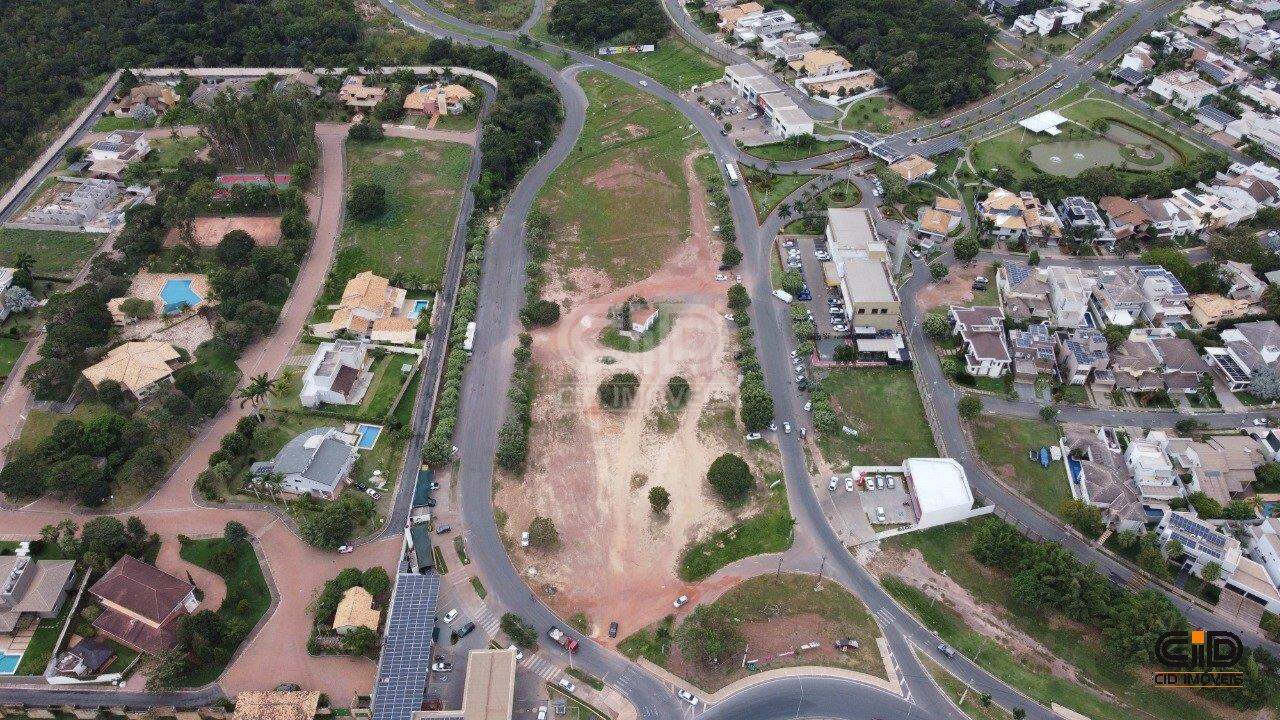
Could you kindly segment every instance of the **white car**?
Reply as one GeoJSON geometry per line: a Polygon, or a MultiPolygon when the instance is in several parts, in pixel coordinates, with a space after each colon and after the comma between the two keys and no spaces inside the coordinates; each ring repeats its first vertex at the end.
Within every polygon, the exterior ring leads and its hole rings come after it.
{"type": "Polygon", "coordinates": [[[843,324],[836,325],[832,325],[832,330],[836,332],[844,332],[848,331],[849,327],[843,324]]]}
{"type": "Polygon", "coordinates": [[[548,707],[544,705],[545,706],[540,706],[538,711],[537,720],[547,720],[548,712],[548,707]]]}
{"type": "Polygon", "coordinates": [[[804,409],[806,412],[810,412],[812,409],[812,402],[805,402],[804,409]]]}
{"type": "Polygon", "coordinates": [[[715,280],[718,281],[722,282],[727,280],[728,279],[727,275],[723,274],[718,274],[715,276],[715,280]]]}
{"type": "Polygon", "coordinates": [[[695,707],[698,705],[699,701],[693,694],[685,690],[681,689],[676,691],[676,696],[695,707]]]}
{"type": "Polygon", "coordinates": [[[648,87],[649,83],[645,80],[640,80],[638,84],[642,87],[648,87]]]}
{"type": "Polygon", "coordinates": [[[829,483],[828,487],[829,491],[833,491],[836,489],[838,482],[838,477],[832,476],[829,483]]]}
{"type": "Polygon", "coordinates": [[[883,489],[885,486],[885,478],[882,476],[876,476],[876,485],[877,489],[883,489]]]}
{"type": "Polygon", "coordinates": [[[348,545],[341,545],[338,549],[338,554],[349,554],[353,552],[354,548],[348,545]]]}
{"type": "Polygon", "coordinates": [[[769,430],[771,431],[775,431],[776,433],[777,427],[776,421],[771,421],[769,425],[769,430]]]}
{"type": "Polygon", "coordinates": [[[510,645],[508,649],[512,650],[515,654],[516,660],[519,661],[523,660],[524,654],[518,647],[514,645],[510,645]]]}
{"type": "Polygon", "coordinates": [[[430,666],[433,672],[450,672],[452,669],[452,664],[444,661],[437,661],[430,666]]]}
{"type": "Polygon", "coordinates": [[[528,531],[524,531],[521,535],[520,542],[520,547],[525,548],[530,547],[530,535],[528,531]]]}
{"type": "Polygon", "coordinates": [[[885,523],[887,519],[885,513],[884,509],[881,505],[876,508],[876,521],[881,524],[885,523]]]}
{"type": "Polygon", "coordinates": [[[681,607],[688,602],[688,595],[682,595],[673,601],[673,607],[677,608],[681,607]]]}
{"type": "Polygon", "coordinates": [[[887,479],[887,484],[890,489],[895,488],[895,480],[893,476],[889,476],[887,479]]]}
{"type": "Polygon", "coordinates": [[[789,355],[793,358],[798,358],[799,355],[798,350],[792,350],[789,355]]]}
{"type": "Polygon", "coordinates": [[[447,612],[442,621],[446,624],[450,624],[452,622],[458,617],[459,613],[458,609],[454,608],[447,612]]]}
{"type": "Polygon", "coordinates": [[[791,433],[791,426],[789,422],[785,422],[783,423],[784,433],[789,434],[791,433]]]}
{"type": "Polygon", "coordinates": [[[911,251],[911,253],[912,257],[918,259],[922,257],[922,254],[920,250],[916,249],[915,249],[911,251]]]}
{"type": "Polygon", "coordinates": [[[1251,421],[1254,426],[1265,426],[1269,423],[1266,418],[1256,418],[1251,421]]]}
{"type": "Polygon", "coordinates": [[[569,693],[574,693],[576,690],[576,685],[570,681],[566,678],[562,678],[558,681],[557,685],[569,693]]]}
{"type": "Polygon", "coordinates": [[[855,483],[852,477],[850,477],[845,479],[845,488],[846,492],[852,493],[855,488],[855,483]]]}

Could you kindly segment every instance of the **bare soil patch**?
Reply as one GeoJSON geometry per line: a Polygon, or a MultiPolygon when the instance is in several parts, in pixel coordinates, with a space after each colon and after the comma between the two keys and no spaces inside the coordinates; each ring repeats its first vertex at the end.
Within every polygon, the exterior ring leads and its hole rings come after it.
{"type": "MultiPolygon", "coordinates": [[[[191,240],[196,247],[207,248],[215,248],[225,235],[234,230],[241,230],[249,234],[258,246],[277,246],[281,238],[280,218],[276,216],[217,216],[215,217],[197,217],[192,221],[191,240]]],[[[171,247],[182,243],[182,234],[179,228],[172,228],[166,236],[164,242],[164,247],[171,247]]]]}
{"type": "MultiPolygon", "coordinates": [[[[984,273],[990,266],[982,263],[972,263],[965,265],[951,265],[949,274],[941,280],[927,286],[916,294],[917,307],[923,311],[954,304],[960,305],[970,303],[974,296],[972,285],[974,278],[984,273]]],[[[995,278],[988,278],[993,283],[995,278]]]]}
{"type": "Polygon", "coordinates": [[[734,517],[712,496],[703,479],[713,459],[727,450],[746,454],[741,433],[732,433],[733,443],[700,431],[698,421],[711,398],[728,398],[736,405],[736,371],[732,363],[733,332],[724,319],[727,286],[714,280],[721,245],[709,233],[705,193],[692,172],[692,154],[685,161],[685,177],[693,191],[690,240],[678,246],[655,275],[632,285],[611,289],[596,271],[578,271],[557,279],[561,290],[572,283],[579,300],[554,327],[534,333],[534,360],[540,370],[529,465],[522,479],[506,479],[494,501],[509,516],[505,531],[514,538],[538,515],[553,518],[562,544],[555,552],[514,551],[513,560],[536,571],[529,581],[561,614],[586,613],[594,634],[601,636],[611,620],[621,623],[620,638],[668,614],[673,598],[691,590],[674,573],[679,552],[690,540],[733,523],[734,517]],[[598,342],[609,308],[634,295],[669,304],[675,311],[674,325],[665,339],[647,353],[621,353],[598,342]],[[642,382],[635,402],[623,411],[602,408],[595,390],[603,379],[622,370],[636,374],[642,382]],[[693,395],[676,416],[675,429],[654,427],[653,414],[666,411],[665,385],[674,374],[688,379],[693,395]],[[660,518],[652,513],[646,494],[655,484],[665,487],[673,498],[668,513],[660,518]],[[585,292],[593,286],[604,289],[599,293],[585,292]]]}
{"type": "Polygon", "coordinates": [[[613,189],[640,188],[650,183],[654,183],[669,187],[675,186],[661,173],[651,171],[634,164],[621,162],[614,162],[610,166],[587,177],[587,182],[601,189],[613,189]]]}

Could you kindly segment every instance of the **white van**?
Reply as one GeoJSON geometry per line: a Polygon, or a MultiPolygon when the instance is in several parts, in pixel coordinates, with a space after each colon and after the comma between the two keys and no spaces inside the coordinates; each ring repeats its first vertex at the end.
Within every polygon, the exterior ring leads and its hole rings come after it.
{"type": "Polygon", "coordinates": [[[876,521],[879,523],[886,523],[886,517],[884,509],[882,506],[876,506],[876,521]]]}

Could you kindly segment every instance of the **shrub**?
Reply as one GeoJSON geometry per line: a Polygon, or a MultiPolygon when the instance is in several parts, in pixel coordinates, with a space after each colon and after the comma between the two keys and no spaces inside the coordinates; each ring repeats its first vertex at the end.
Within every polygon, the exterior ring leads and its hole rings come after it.
{"type": "Polygon", "coordinates": [[[543,549],[550,549],[559,545],[558,533],[552,520],[546,517],[538,516],[531,521],[529,528],[531,546],[543,549]]]}
{"type": "Polygon", "coordinates": [[[371,220],[380,216],[386,211],[386,205],[385,188],[375,183],[367,182],[361,182],[353,185],[347,205],[347,211],[355,220],[371,220]]]}
{"type": "Polygon", "coordinates": [[[623,372],[615,374],[600,384],[598,394],[601,404],[610,409],[621,409],[627,407],[634,399],[638,391],[640,380],[635,374],[628,372],[623,372]]]}
{"type": "Polygon", "coordinates": [[[755,479],[748,464],[740,457],[730,453],[726,453],[717,458],[710,467],[707,474],[708,481],[724,501],[731,504],[737,504],[743,502],[755,485],[755,479]]]}
{"type": "Polygon", "coordinates": [[[669,507],[671,498],[669,493],[663,486],[655,486],[648,492],[648,498],[654,512],[660,514],[665,513],[669,507]]]}

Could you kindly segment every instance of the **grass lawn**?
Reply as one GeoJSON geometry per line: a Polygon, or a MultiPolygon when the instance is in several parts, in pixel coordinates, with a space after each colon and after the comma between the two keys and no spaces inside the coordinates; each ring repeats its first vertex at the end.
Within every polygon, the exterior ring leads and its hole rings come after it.
{"type": "Polygon", "coordinates": [[[384,358],[377,360],[373,368],[374,376],[358,411],[360,415],[382,423],[392,411],[392,405],[407,377],[400,370],[405,363],[412,365],[414,361],[412,356],[390,353],[384,358]]]}
{"type": "Polygon", "coordinates": [[[56,648],[55,647],[63,625],[74,608],[73,592],[69,592],[69,596],[59,614],[56,618],[39,620],[35,631],[15,672],[16,675],[42,675],[56,648]]]}
{"type": "MultiPolygon", "coordinates": [[[[873,618],[861,601],[836,583],[826,582],[816,589],[816,578],[810,575],[786,573],[780,575],[772,574],[749,579],[731,588],[712,605],[726,609],[741,623],[740,627],[747,640],[749,658],[767,656],[782,648],[767,647],[761,650],[761,643],[780,642],[775,636],[795,638],[796,645],[814,640],[822,644],[819,648],[762,662],[759,669],[774,669],[792,666],[814,665],[839,667],[883,678],[885,674],[884,664],[875,641],[881,633],[873,618]],[[846,653],[835,651],[834,642],[847,638],[857,641],[859,648],[846,653]]],[[[752,672],[736,662],[717,668],[708,668],[671,656],[668,669],[704,690],[713,692],[752,672]]]]}
{"type": "Polygon", "coordinates": [[[1030,71],[1024,59],[993,41],[989,46],[989,53],[987,66],[989,75],[993,78],[997,87],[1002,85],[1030,71]],[[997,66],[996,60],[1001,58],[1002,64],[1016,63],[1018,67],[1008,67],[1004,68],[997,66]]]}
{"type": "Polygon", "coordinates": [[[821,193],[820,197],[824,198],[828,207],[840,208],[855,207],[862,201],[861,192],[857,185],[849,183],[839,183],[821,193]]]}
{"type": "Polygon", "coordinates": [[[647,352],[657,346],[667,335],[674,325],[676,312],[666,305],[660,305],[658,309],[658,316],[650,328],[638,338],[623,334],[615,325],[611,324],[602,331],[599,340],[605,346],[621,352],[647,352]]]}
{"type": "Polygon", "coordinates": [[[482,3],[468,0],[431,0],[434,4],[453,16],[474,23],[505,30],[515,29],[531,14],[534,4],[533,0],[500,0],[482,3]]]}
{"type": "Polygon", "coordinates": [[[816,141],[811,146],[801,147],[793,140],[786,140],[768,144],[745,148],[745,152],[757,158],[781,162],[802,159],[831,152],[847,146],[846,142],[834,140],[816,141]]]}
{"type": "MultiPolygon", "coordinates": [[[[687,545],[681,553],[678,569],[679,576],[686,581],[699,580],[709,576],[721,568],[740,559],[755,555],[782,551],[791,548],[794,522],[790,514],[784,484],[779,484],[776,488],[770,489],[760,512],[741,521],[730,527],[687,545]]],[[[765,482],[773,481],[766,476],[765,482]]]]}
{"type": "Polygon", "coordinates": [[[890,133],[894,131],[897,123],[896,119],[887,112],[892,103],[889,98],[881,96],[873,96],[853,103],[846,109],[846,113],[841,122],[842,128],[846,130],[864,130],[880,133],[890,133]]]}
{"type": "Polygon", "coordinates": [[[1122,123],[1149,135],[1173,147],[1181,153],[1185,160],[1201,154],[1203,149],[1185,139],[1182,135],[1164,128],[1124,107],[1102,98],[1089,97],[1060,111],[1064,116],[1086,125],[1092,120],[1101,118],[1122,123]]]}
{"type": "Polygon", "coordinates": [[[553,261],[564,271],[587,266],[605,273],[617,285],[629,284],[652,275],[676,246],[688,238],[690,195],[683,169],[683,158],[700,147],[700,142],[689,136],[685,119],[665,103],[599,72],[588,72],[578,76],[589,102],[585,127],[570,158],[555,171],[539,199],[539,206],[551,219],[551,253],[553,261]]]}
{"type": "Polygon", "coordinates": [[[457,213],[462,185],[469,165],[471,148],[454,143],[425,141],[387,137],[375,142],[347,142],[347,164],[350,171],[349,187],[357,183],[372,182],[385,187],[387,209],[382,215],[371,220],[346,219],[339,247],[358,246],[363,250],[367,267],[386,278],[405,272],[419,273],[427,286],[437,288],[440,283],[457,213]]]}
{"type": "Polygon", "coordinates": [[[97,403],[81,403],[68,414],[64,415],[37,409],[30,410],[21,434],[13,443],[14,455],[24,453],[33,449],[46,438],[50,436],[58,421],[69,418],[78,420],[86,423],[96,418],[113,412],[108,406],[97,403]]]}
{"type": "Polygon", "coordinates": [[[1051,462],[1047,469],[1028,458],[1028,451],[1045,446],[1056,446],[1061,435],[1058,427],[1038,421],[1022,419],[1016,420],[983,414],[973,424],[973,433],[979,455],[1002,479],[1011,484],[1046,510],[1056,513],[1064,500],[1072,498],[1065,470],[1060,462],[1051,462]]]}
{"type": "Polygon", "coordinates": [[[632,660],[643,657],[654,663],[665,667],[668,661],[670,646],[673,640],[674,616],[669,615],[662,620],[638,631],[623,639],[618,645],[618,650],[632,660]]]}
{"type": "Polygon", "coordinates": [[[980,693],[971,688],[925,654],[917,652],[917,656],[933,678],[947,695],[966,715],[974,720],[1009,720],[1013,715],[994,703],[984,706],[980,700],[980,693]]]}
{"type": "Polygon", "coordinates": [[[799,175],[774,175],[749,168],[743,166],[746,181],[758,215],[762,219],[768,216],[776,206],[797,189],[813,179],[809,176],[799,175]]]}
{"type": "Polygon", "coordinates": [[[0,266],[12,266],[18,251],[27,251],[34,261],[33,272],[40,275],[72,276],[96,250],[107,236],[98,234],[17,229],[0,229],[0,266]]]}
{"type": "Polygon", "coordinates": [[[1040,613],[1033,616],[1018,613],[1011,602],[1013,592],[1007,575],[977,563],[971,553],[973,521],[900,536],[886,542],[889,549],[918,549],[935,572],[944,572],[981,602],[993,608],[999,620],[1034,638],[1060,659],[1082,670],[1080,675],[1114,697],[1107,700],[1077,682],[1056,675],[1038,659],[1014,654],[1002,645],[967,627],[962,619],[946,602],[935,603],[931,598],[889,575],[881,579],[885,588],[947,642],[997,676],[1043,704],[1057,702],[1097,720],[1129,720],[1140,715],[1171,720],[1205,720],[1223,717],[1223,711],[1196,695],[1171,692],[1153,685],[1147,669],[1116,669],[1104,650],[1097,630],[1072,623],[1059,616],[1040,613]]]}
{"type": "Polygon", "coordinates": [[[832,433],[819,433],[818,444],[828,462],[837,465],[865,465],[898,464],[907,457],[932,457],[938,454],[912,374],[909,370],[893,368],[861,368],[857,369],[834,369],[821,383],[831,394],[832,404],[842,424],[857,429],[859,437],[850,436],[838,429],[832,433]]]}
{"type": "Polygon", "coordinates": [[[107,115],[100,118],[94,125],[92,129],[93,132],[110,132],[124,130],[142,130],[148,128],[149,126],[134,118],[130,117],[119,117],[112,115],[107,115]]]}
{"type": "Polygon", "coordinates": [[[148,164],[154,164],[159,170],[171,170],[177,167],[182,160],[193,156],[208,144],[204,138],[198,137],[172,138],[158,139],[151,142],[152,151],[145,160],[148,164]]]}
{"type": "MultiPolygon", "coordinates": [[[[236,547],[237,557],[235,564],[223,573],[211,566],[211,558],[227,541],[222,538],[201,539],[183,543],[180,553],[182,559],[200,567],[211,570],[223,578],[228,589],[226,597],[216,612],[225,621],[237,620],[247,628],[254,627],[271,604],[270,590],[265,580],[257,557],[249,543],[243,543],[236,547]]],[[[184,686],[196,687],[217,680],[225,667],[225,663],[208,663],[194,666],[184,679],[184,686]]],[[[236,638],[234,643],[226,646],[228,657],[235,652],[241,638],[236,638]]]]}
{"type": "MultiPolygon", "coordinates": [[[[472,109],[460,114],[455,115],[451,114],[441,115],[434,128],[439,130],[460,131],[470,131],[475,130],[478,122],[478,110],[472,109]]],[[[429,118],[424,117],[423,120],[429,120],[429,118]]],[[[427,124],[424,121],[423,126],[427,124]]]]}
{"type": "Polygon", "coordinates": [[[0,379],[7,377],[10,372],[27,345],[26,341],[7,338],[0,338],[0,379]]]}
{"type": "Polygon", "coordinates": [[[641,72],[677,92],[687,91],[692,86],[723,77],[723,65],[698,50],[678,35],[674,34],[660,41],[656,50],[651,53],[631,53],[611,56],[607,59],[619,65],[641,72]]]}
{"type": "Polygon", "coordinates": [[[480,600],[484,600],[487,596],[487,591],[479,577],[472,577],[469,581],[480,600]]]}
{"type": "Polygon", "coordinates": [[[422,373],[416,371],[407,388],[393,412],[392,419],[398,420],[403,426],[408,426],[411,421],[414,407],[421,383],[422,373]]]}

